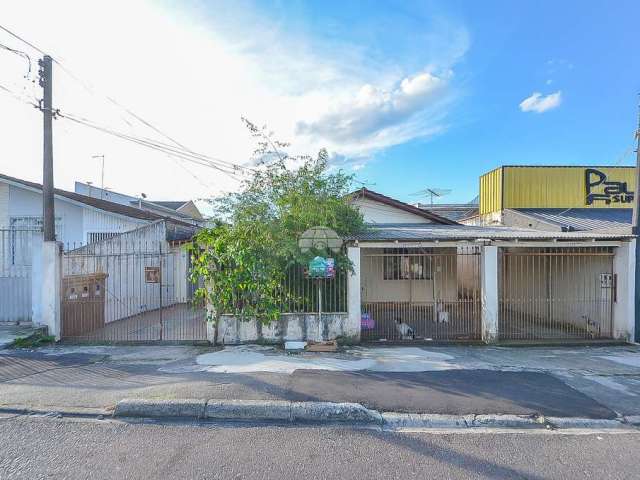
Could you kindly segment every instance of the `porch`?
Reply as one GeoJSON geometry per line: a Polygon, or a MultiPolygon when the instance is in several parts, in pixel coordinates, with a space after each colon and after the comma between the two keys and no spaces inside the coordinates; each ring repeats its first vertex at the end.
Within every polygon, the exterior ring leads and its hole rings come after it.
{"type": "Polygon", "coordinates": [[[361,341],[366,342],[554,342],[629,341],[633,339],[634,240],[627,235],[569,232],[542,232],[522,229],[448,226],[380,227],[370,230],[363,238],[353,239],[349,252],[359,269],[350,285],[350,307],[359,307],[361,341]]]}

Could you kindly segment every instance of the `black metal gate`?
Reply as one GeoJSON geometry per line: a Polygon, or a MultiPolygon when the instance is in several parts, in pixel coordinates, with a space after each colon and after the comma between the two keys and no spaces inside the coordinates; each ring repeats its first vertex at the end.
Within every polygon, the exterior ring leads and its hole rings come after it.
{"type": "Polygon", "coordinates": [[[362,306],[361,337],[363,341],[472,341],[481,339],[480,250],[475,246],[460,246],[448,248],[419,248],[363,249],[361,265],[362,306]]]}

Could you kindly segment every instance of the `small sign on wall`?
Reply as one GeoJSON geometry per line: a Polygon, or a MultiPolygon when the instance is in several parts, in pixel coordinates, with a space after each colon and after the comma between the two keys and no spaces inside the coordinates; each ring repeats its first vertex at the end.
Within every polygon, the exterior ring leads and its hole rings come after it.
{"type": "Polygon", "coordinates": [[[161,276],[160,273],[160,267],[145,267],[145,283],[160,283],[161,276]]]}

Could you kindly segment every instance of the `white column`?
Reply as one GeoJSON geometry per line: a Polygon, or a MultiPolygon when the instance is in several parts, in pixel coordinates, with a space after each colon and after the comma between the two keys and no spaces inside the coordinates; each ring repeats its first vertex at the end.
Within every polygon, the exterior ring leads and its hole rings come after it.
{"type": "Polygon", "coordinates": [[[31,317],[33,325],[37,325],[41,324],[42,306],[42,269],[43,265],[42,258],[42,254],[43,236],[42,232],[33,232],[31,240],[31,317]]]}
{"type": "Polygon", "coordinates": [[[620,247],[615,248],[613,271],[615,275],[616,283],[616,287],[615,300],[613,304],[613,338],[620,340],[634,342],[635,320],[635,270],[636,266],[635,249],[636,238],[628,242],[623,242],[620,247]]]}
{"type": "Polygon", "coordinates": [[[61,269],[62,263],[62,244],[54,241],[48,241],[42,243],[42,281],[40,285],[41,297],[41,311],[39,323],[48,327],[48,334],[55,336],[56,341],[60,339],[61,329],[61,281],[62,273],[61,269]]]}
{"type": "Polygon", "coordinates": [[[348,304],[347,302],[348,316],[347,324],[345,327],[345,335],[352,337],[354,341],[360,341],[361,315],[361,282],[360,278],[361,262],[361,255],[359,247],[348,247],[347,251],[348,257],[352,264],[353,271],[348,277],[347,290],[348,304]]]}
{"type": "Polygon", "coordinates": [[[482,250],[481,294],[482,302],[482,340],[488,343],[492,343],[498,341],[498,315],[499,309],[498,298],[498,247],[494,246],[484,246],[482,250]]]}

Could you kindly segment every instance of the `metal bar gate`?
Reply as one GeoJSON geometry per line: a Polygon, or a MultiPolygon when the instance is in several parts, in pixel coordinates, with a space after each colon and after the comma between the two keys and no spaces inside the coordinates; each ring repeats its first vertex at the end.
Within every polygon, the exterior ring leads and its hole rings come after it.
{"type": "Polygon", "coordinates": [[[613,247],[579,248],[531,248],[505,249],[501,259],[500,276],[499,318],[499,339],[506,340],[586,340],[611,338],[613,328],[613,304],[616,294],[616,277],[613,270],[613,247]]]}
{"type": "Polygon", "coordinates": [[[62,303],[62,339],[67,341],[96,343],[195,342],[206,341],[205,308],[201,305],[193,305],[192,290],[188,276],[189,268],[188,254],[184,249],[164,241],[129,241],[115,237],[104,241],[67,251],[63,254],[62,303]]]}
{"type": "Polygon", "coordinates": [[[363,341],[466,341],[481,339],[480,250],[475,246],[460,246],[451,248],[363,249],[361,266],[362,306],[361,337],[363,341]]]}
{"type": "Polygon", "coordinates": [[[28,323],[32,321],[32,269],[33,231],[10,228],[0,230],[0,322],[13,324],[28,323]]]}

